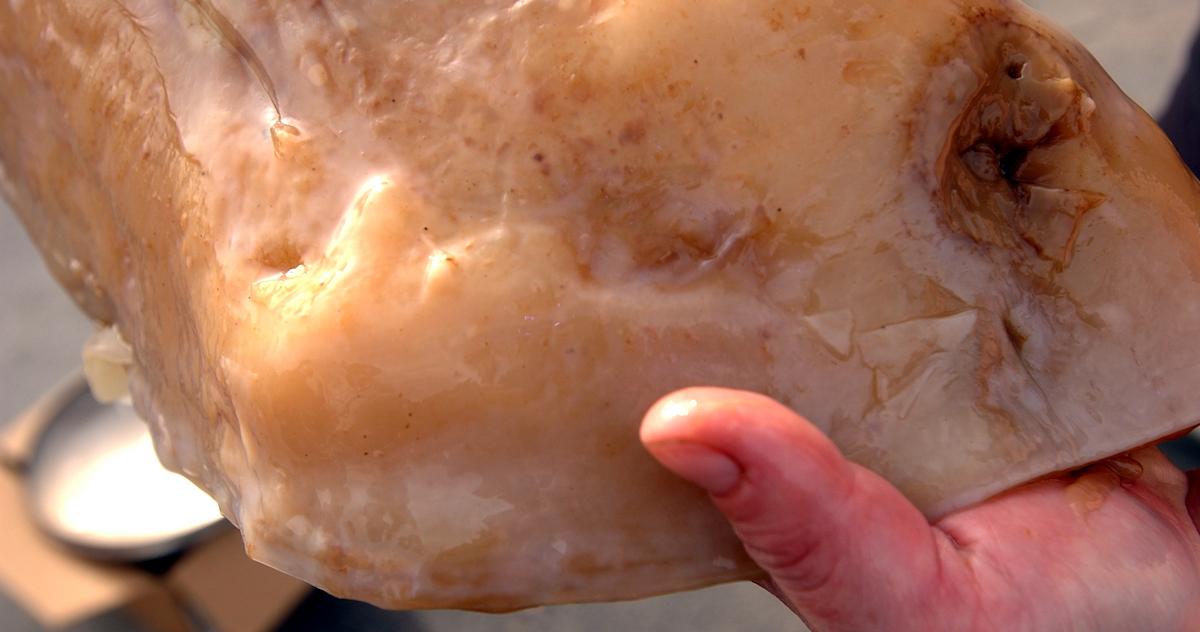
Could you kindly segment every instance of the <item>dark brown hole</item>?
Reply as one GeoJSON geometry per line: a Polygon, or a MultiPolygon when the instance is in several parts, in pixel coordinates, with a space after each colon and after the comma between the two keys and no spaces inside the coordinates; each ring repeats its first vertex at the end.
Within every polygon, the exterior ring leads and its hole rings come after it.
{"type": "Polygon", "coordinates": [[[303,263],[302,255],[298,246],[285,237],[279,237],[268,241],[260,245],[257,254],[257,261],[266,268],[282,272],[292,269],[303,263]]]}
{"type": "Polygon", "coordinates": [[[1003,152],[999,157],[999,166],[1001,175],[1006,179],[1012,181],[1017,179],[1018,173],[1029,157],[1029,149],[1018,147],[1003,152]]]}
{"type": "Polygon", "coordinates": [[[1018,327],[1007,316],[1003,320],[1004,329],[1008,339],[1017,353],[1021,353],[1024,345],[1029,337],[1022,333],[1018,327]]]}
{"type": "Polygon", "coordinates": [[[1011,61],[1006,68],[1006,73],[1008,77],[1014,80],[1019,80],[1023,78],[1027,64],[1025,61],[1011,61]]]}

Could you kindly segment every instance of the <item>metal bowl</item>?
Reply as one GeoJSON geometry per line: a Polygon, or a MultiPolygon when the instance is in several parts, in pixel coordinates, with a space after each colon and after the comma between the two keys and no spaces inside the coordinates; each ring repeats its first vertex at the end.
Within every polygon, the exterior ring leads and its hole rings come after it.
{"type": "Polygon", "coordinates": [[[26,475],[26,489],[34,520],[50,536],[79,553],[97,560],[120,562],[142,562],[179,552],[198,540],[229,527],[214,501],[186,478],[165,469],[156,457],[148,428],[128,403],[103,404],[96,401],[82,381],[52,415],[36,444],[26,475]]]}

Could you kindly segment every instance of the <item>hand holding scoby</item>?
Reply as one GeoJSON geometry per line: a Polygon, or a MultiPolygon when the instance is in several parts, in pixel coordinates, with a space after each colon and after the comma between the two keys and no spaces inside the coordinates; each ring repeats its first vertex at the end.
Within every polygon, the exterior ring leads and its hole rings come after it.
{"type": "Polygon", "coordinates": [[[127,384],[164,463],[202,486],[240,528],[251,556],[335,593],[397,608],[450,607],[500,610],[556,602],[632,598],[758,576],[762,572],[706,496],[661,467],[638,442],[639,421],[657,399],[679,388],[706,384],[761,392],[800,412],[845,455],[880,475],[908,499],[904,537],[928,537],[921,514],[934,519],[1028,481],[1154,442],[1200,420],[1200,187],[1150,118],[1131,103],[1078,43],[1018,3],[998,0],[785,0],[610,2],[606,0],[494,2],[127,0],[119,3],[46,0],[0,4],[0,186],[58,279],[98,324],[115,327],[91,362],[107,388],[127,384]]]}

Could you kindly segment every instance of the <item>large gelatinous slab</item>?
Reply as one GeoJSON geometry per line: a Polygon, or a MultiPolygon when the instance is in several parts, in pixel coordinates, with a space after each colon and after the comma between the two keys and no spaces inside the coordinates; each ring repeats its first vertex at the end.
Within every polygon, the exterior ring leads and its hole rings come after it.
{"type": "Polygon", "coordinates": [[[121,2],[11,1],[0,5],[0,183],[56,275],[95,320],[116,325],[133,350],[129,374],[134,401],[153,427],[160,458],[207,489],[241,528],[252,556],[334,592],[394,607],[511,608],[551,602],[629,598],[748,577],[757,572],[703,495],[666,474],[637,445],[639,417],[655,399],[680,386],[721,385],[767,392],[812,419],[853,458],[881,472],[933,517],[1023,482],[1162,438],[1200,420],[1200,234],[1197,184],[1148,117],[1126,99],[1081,46],[1017,3],[994,0],[336,1],[125,0],[121,2]]]}

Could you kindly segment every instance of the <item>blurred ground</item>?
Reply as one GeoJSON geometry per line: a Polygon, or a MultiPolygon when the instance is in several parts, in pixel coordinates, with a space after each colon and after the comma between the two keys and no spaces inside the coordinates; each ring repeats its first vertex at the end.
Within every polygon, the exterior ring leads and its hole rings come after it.
{"type": "MultiPolygon", "coordinates": [[[[341,603],[317,594],[286,624],[286,630],[396,630],[438,632],[553,630],[566,632],[611,630],[636,631],[774,630],[802,629],[790,613],[756,588],[743,584],[629,604],[601,605],[548,608],[500,617],[447,612],[386,615],[364,605],[341,603]]],[[[0,268],[6,272],[0,294],[0,421],[9,418],[78,364],[79,347],[91,329],[49,277],[10,211],[0,208],[0,268]]],[[[1085,42],[1127,92],[1153,114],[1162,111],[1179,72],[1194,28],[1200,23],[1200,2],[1190,0],[1037,0],[1030,3],[1051,16],[1085,42]]],[[[4,595],[0,594],[0,630],[13,632],[38,629],[4,595]]],[[[107,618],[78,627],[79,632],[123,629],[123,622],[107,618]]]]}
{"type": "Polygon", "coordinates": [[[1048,15],[1086,45],[1125,91],[1148,111],[1157,115],[1165,108],[1176,77],[1182,72],[1189,39],[1200,24],[1200,1],[1187,0],[1025,0],[1028,4],[1048,15]]]}

